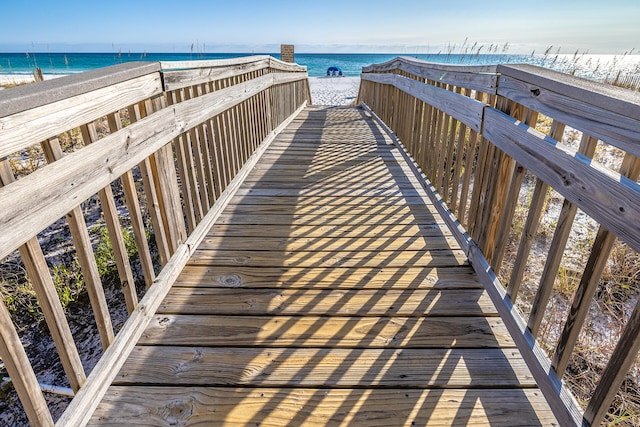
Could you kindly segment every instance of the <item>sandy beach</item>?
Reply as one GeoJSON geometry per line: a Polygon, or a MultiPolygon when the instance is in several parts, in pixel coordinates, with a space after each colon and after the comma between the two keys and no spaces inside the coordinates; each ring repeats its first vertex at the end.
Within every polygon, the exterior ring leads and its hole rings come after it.
{"type": "Polygon", "coordinates": [[[311,93],[312,104],[317,105],[350,105],[356,102],[360,81],[360,77],[310,77],[309,81],[311,93]]]}

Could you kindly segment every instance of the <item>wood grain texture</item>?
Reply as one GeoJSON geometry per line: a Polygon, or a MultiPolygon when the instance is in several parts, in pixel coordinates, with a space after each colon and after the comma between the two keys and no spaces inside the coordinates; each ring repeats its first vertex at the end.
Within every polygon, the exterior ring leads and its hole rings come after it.
{"type": "Polygon", "coordinates": [[[161,79],[159,73],[154,73],[92,91],[33,108],[0,118],[0,158],[30,146],[101,117],[145,99],[158,94],[162,91],[161,79]]]}
{"type": "Polygon", "coordinates": [[[176,287],[269,288],[342,289],[346,290],[363,289],[441,289],[482,288],[470,266],[458,267],[402,267],[366,268],[362,267],[342,268],[262,267],[258,268],[227,266],[193,266],[186,266],[175,285],[176,287]]]}
{"type": "Polygon", "coordinates": [[[306,268],[323,267],[402,267],[408,264],[419,267],[449,267],[467,265],[467,259],[462,250],[441,250],[408,252],[400,251],[382,251],[376,252],[363,250],[355,252],[343,252],[321,251],[308,252],[304,251],[270,252],[260,251],[248,251],[196,250],[188,265],[215,265],[220,266],[229,265],[259,267],[279,266],[288,267],[302,267],[306,268]]]}
{"type": "Polygon", "coordinates": [[[533,66],[525,64],[515,64],[513,65],[498,65],[498,72],[505,76],[522,81],[527,81],[539,88],[549,90],[580,102],[601,108],[632,118],[640,118],[640,95],[636,92],[612,85],[576,77],[546,68],[533,66]]]}
{"type": "Polygon", "coordinates": [[[572,86],[567,86],[564,91],[559,93],[545,87],[545,83],[550,84],[550,81],[533,82],[514,79],[503,75],[500,79],[500,87],[498,93],[521,104],[561,121],[567,125],[584,132],[635,155],[640,156],[640,97],[633,103],[622,103],[620,99],[604,95],[599,96],[594,92],[586,92],[581,95],[574,91],[572,86]],[[638,112],[635,116],[630,112],[634,110],[638,112]],[[617,106],[617,111],[611,111],[617,106]]]}
{"type": "Polygon", "coordinates": [[[369,238],[336,238],[330,239],[323,236],[318,238],[289,238],[257,237],[242,237],[236,238],[214,237],[206,238],[199,247],[204,250],[225,250],[238,251],[247,250],[282,251],[286,252],[293,251],[334,251],[345,252],[366,250],[371,251],[407,251],[411,252],[436,250],[457,249],[457,242],[453,236],[442,234],[427,238],[422,238],[418,236],[404,237],[400,236],[395,239],[373,237],[369,238]]]}
{"type": "Polygon", "coordinates": [[[53,421],[35,374],[13,323],[9,312],[3,301],[0,301],[0,353],[4,366],[12,380],[13,385],[20,399],[29,420],[35,426],[53,426],[53,421]]]}
{"type": "Polygon", "coordinates": [[[119,426],[123,424],[135,426],[220,426],[259,425],[265,427],[279,427],[285,425],[304,425],[381,427],[385,426],[416,425],[442,427],[454,425],[513,427],[516,413],[518,426],[559,426],[538,390],[524,389],[450,390],[379,389],[301,389],[193,387],[122,387],[114,386],[109,391],[89,426],[119,426]]]}
{"type": "Polygon", "coordinates": [[[558,147],[553,140],[547,139],[542,135],[515,121],[502,113],[492,109],[487,109],[484,132],[489,140],[543,180],[561,194],[636,250],[640,250],[640,187],[637,183],[597,165],[585,157],[565,152],[558,147]]]}
{"type": "Polygon", "coordinates": [[[139,341],[139,345],[161,345],[167,341],[180,346],[251,347],[255,346],[331,348],[506,348],[514,345],[500,318],[454,317],[356,317],[284,316],[224,316],[159,314],[154,317],[139,341]]]}
{"type": "Polygon", "coordinates": [[[226,348],[162,346],[137,346],[130,355],[126,363],[114,380],[114,385],[134,384],[199,385],[216,386],[220,385],[235,386],[239,385],[268,387],[281,386],[306,386],[325,387],[329,384],[339,387],[370,387],[374,386],[418,388],[535,387],[535,383],[527,367],[516,349],[303,349],[289,348],[226,348]]]}
{"type": "Polygon", "coordinates": [[[429,104],[464,123],[472,129],[476,131],[480,131],[484,104],[465,96],[408,78],[396,75],[382,74],[378,75],[374,74],[362,74],[362,79],[384,84],[389,84],[420,100],[429,104]]]}
{"type": "Polygon", "coordinates": [[[9,91],[4,91],[0,97],[0,109],[2,117],[12,115],[22,111],[28,110],[67,99],[103,88],[108,87],[149,74],[158,73],[160,69],[159,62],[130,62],[69,75],[54,79],[43,81],[36,85],[25,85],[16,87],[9,91]]]}
{"type": "Polygon", "coordinates": [[[495,92],[497,85],[496,65],[467,65],[463,66],[438,63],[431,63],[408,57],[399,57],[385,63],[372,65],[367,67],[363,67],[363,73],[377,73],[393,71],[403,71],[413,76],[472,89],[478,91],[490,93],[495,92]]]}
{"type": "Polygon", "coordinates": [[[217,314],[229,315],[233,314],[274,315],[323,315],[327,316],[342,315],[367,316],[395,315],[404,316],[463,316],[476,316],[495,315],[496,311],[487,295],[480,289],[444,290],[424,290],[420,289],[402,290],[389,289],[375,290],[364,289],[360,290],[254,289],[244,289],[186,288],[173,288],[158,309],[158,313],[217,314]]]}

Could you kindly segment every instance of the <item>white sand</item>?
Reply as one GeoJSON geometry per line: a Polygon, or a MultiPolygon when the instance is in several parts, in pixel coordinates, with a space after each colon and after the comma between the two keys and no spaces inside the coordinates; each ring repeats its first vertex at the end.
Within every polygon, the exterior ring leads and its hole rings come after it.
{"type": "Polygon", "coordinates": [[[360,77],[310,77],[309,80],[312,102],[315,105],[348,105],[355,104],[360,83],[360,77]]]}

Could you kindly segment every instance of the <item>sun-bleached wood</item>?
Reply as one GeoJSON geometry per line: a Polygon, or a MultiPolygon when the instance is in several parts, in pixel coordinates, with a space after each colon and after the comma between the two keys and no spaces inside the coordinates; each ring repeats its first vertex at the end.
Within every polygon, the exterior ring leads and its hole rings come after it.
{"type": "Polygon", "coordinates": [[[276,427],[284,425],[327,425],[344,423],[351,426],[378,427],[393,425],[437,425],[448,426],[460,423],[476,426],[491,425],[497,427],[513,427],[513,413],[518,413],[518,422],[524,425],[558,425],[539,392],[525,389],[465,390],[368,389],[304,389],[299,387],[287,389],[262,388],[172,387],[113,387],[105,397],[104,406],[98,410],[95,422],[89,425],[124,424],[136,426],[171,426],[174,421],[206,425],[229,426],[256,424],[267,427],[276,427]],[[173,416],[169,421],[162,415],[170,411],[173,416]],[[176,401],[174,395],[186,396],[183,400],[176,401]]]}
{"type": "MultiPolygon", "coordinates": [[[[44,317],[57,349],[62,364],[72,389],[76,391],[84,384],[86,377],[83,366],[61,303],[59,298],[43,252],[37,238],[32,238],[19,248],[20,255],[43,312],[44,317]]],[[[13,183],[15,179],[7,160],[0,161],[0,187],[13,183]]]]}
{"type": "MultiPolygon", "coordinates": [[[[114,257],[128,312],[131,313],[137,305],[138,299],[135,287],[135,283],[124,240],[112,189],[110,185],[98,192],[103,215],[108,232],[110,242],[114,257]]],[[[81,126],[81,130],[84,143],[87,145],[99,139],[94,124],[81,126]]]]}
{"type": "MultiPolygon", "coordinates": [[[[105,349],[113,342],[114,332],[107,302],[94,253],[92,247],[91,239],[82,209],[77,205],[66,213],[66,218],[76,250],[76,254],[83,274],[83,280],[89,296],[96,323],[103,349],[105,349]]],[[[47,161],[51,164],[56,164],[66,157],[57,138],[53,138],[42,143],[42,147],[47,161]]],[[[3,187],[9,189],[22,182],[18,181],[11,187],[3,187]]]]}
{"type": "Polygon", "coordinates": [[[53,426],[53,421],[37,379],[17,333],[13,324],[10,314],[3,301],[0,301],[0,356],[21,401],[30,422],[35,426],[53,426]]]}
{"type": "Polygon", "coordinates": [[[640,223],[640,186],[629,179],[604,168],[582,156],[563,151],[550,139],[498,111],[488,108],[485,112],[484,134],[490,141],[513,157],[550,185],[557,191],[636,250],[640,250],[640,231],[638,227],[640,223]]]}
{"type": "Polygon", "coordinates": [[[57,78],[44,81],[36,85],[24,85],[13,88],[9,91],[4,92],[0,100],[0,107],[1,117],[9,116],[17,113],[71,98],[103,88],[111,86],[161,71],[159,62],[130,62],[88,71],[81,73],[75,73],[57,78]]]}
{"type": "Polygon", "coordinates": [[[150,156],[184,131],[237,104],[247,97],[259,93],[272,85],[296,81],[303,77],[274,74],[269,74],[260,78],[178,104],[170,109],[163,109],[132,124],[121,131],[104,138],[79,151],[70,154],[58,161],[23,178],[11,186],[11,192],[6,188],[0,189],[0,205],[10,207],[0,212],[0,222],[11,220],[13,227],[0,235],[0,259],[77,205],[150,156]],[[22,199],[19,194],[30,194],[22,199]]]}
{"type": "Polygon", "coordinates": [[[352,387],[468,388],[472,385],[478,387],[531,388],[536,384],[523,359],[515,349],[360,349],[356,352],[352,349],[245,348],[223,347],[136,346],[114,380],[114,385],[136,384],[161,385],[215,385],[276,387],[283,386],[324,387],[329,381],[337,388],[352,387]],[[287,363],[273,363],[285,359],[287,363]]]}
{"type": "Polygon", "coordinates": [[[471,65],[465,66],[444,64],[440,63],[432,63],[408,57],[399,57],[384,63],[363,67],[363,73],[380,73],[398,70],[403,71],[413,76],[466,88],[483,92],[495,92],[497,85],[496,65],[471,65]]]}
{"type": "Polygon", "coordinates": [[[391,74],[363,74],[361,78],[364,80],[391,85],[447,113],[476,131],[480,131],[484,104],[472,99],[459,94],[430,85],[419,82],[413,79],[391,74]]]}
{"type": "Polygon", "coordinates": [[[139,341],[140,345],[160,345],[165,341],[185,346],[259,346],[270,345],[318,348],[473,348],[481,347],[492,348],[505,348],[514,345],[500,318],[455,317],[451,316],[433,317],[348,317],[280,316],[274,317],[262,316],[179,315],[159,313],[154,317],[139,341]],[[281,329],[282,324],[290,325],[285,331],[281,329]]]}
{"type": "Polygon", "coordinates": [[[120,83],[33,108],[13,115],[0,118],[0,158],[60,134],[68,130],[82,125],[130,105],[138,101],[158,94],[162,92],[162,81],[159,73],[154,73],[120,83]]]}
{"type": "Polygon", "coordinates": [[[87,385],[82,388],[57,422],[56,426],[79,425],[86,425],[98,404],[120,368],[124,363],[160,304],[186,264],[189,258],[196,249],[199,242],[205,237],[208,230],[237,191],[243,180],[279,132],[301,111],[305,104],[303,103],[290,117],[273,130],[261,144],[218,200],[218,202],[189,236],[186,241],[177,248],[171,259],[155,279],[153,285],[146,294],[123,327],[115,341],[107,350],[87,379],[87,385]]]}

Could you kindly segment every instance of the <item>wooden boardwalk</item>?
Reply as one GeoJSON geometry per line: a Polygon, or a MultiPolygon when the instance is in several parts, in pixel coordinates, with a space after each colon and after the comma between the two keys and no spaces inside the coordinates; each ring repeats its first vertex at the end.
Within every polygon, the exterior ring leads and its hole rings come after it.
{"type": "Polygon", "coordinates": [[[265,426],[334,425],[555,425],[556,421],[486,292],[476,279],[471,266],[392,141],[362,109],[342,107],[309,107],[273,142],[189,262],[93,416],[91,425],[242,425],[265,426]]]}

